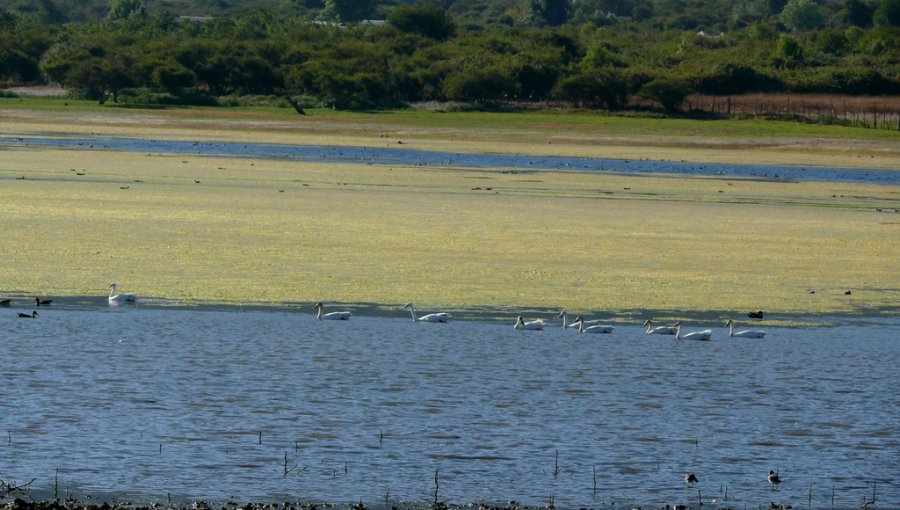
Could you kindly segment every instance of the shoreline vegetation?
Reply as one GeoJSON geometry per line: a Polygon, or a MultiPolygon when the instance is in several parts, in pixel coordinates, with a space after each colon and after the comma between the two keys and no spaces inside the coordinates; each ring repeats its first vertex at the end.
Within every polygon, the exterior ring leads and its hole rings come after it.
{"type": "MultiPolygon", "coordinates": [[[[21,296],[102,296],[109,281],[119,281],[122,291],[184,303],[260,304],[281,303],[415,303],[421,308],[479,309],[590,310],[620,318],[639,310],[671,310],[684,315],[757,310],[790,316],[894,315],[900,292],[893,283],[900,271],[900,247],[896,241],[900,215],[900,189],[895,185],[813,182],[776,182],[730,178],[544,171],[311,163],[177,154],[48,149],[11,144],[1,148],[0,179],[7,274],[0,287],[21,296]]],[[[399,146],[410,149],[767,164],[789,164],[900,169],[899,133],[830,126],[739,120],[648,119],[548,112],[517,114],[406,112],[350,113],[314,110],[304,117],[263,109],[120,109],[56,100],[0,99],[0,132],[6,135],[158,138],[318,145],[399,146]]]]}

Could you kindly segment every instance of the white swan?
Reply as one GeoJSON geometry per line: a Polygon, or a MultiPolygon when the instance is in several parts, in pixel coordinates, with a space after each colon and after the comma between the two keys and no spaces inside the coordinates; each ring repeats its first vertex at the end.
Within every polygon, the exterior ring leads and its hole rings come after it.
{"type": "Polygon", "coordinates": [[[746,338],[764,338],[766,334],[766,331],[758,330],[745,330],[734,332],[734,321],[730,319],[723,325],[729,328],[729,337],[746,338]]]}
{"type": "Polygon", "coordinates": [[[412,317],[413,321],[434,322],[440,322],[444,323],[448,322],[452,315],[448,313],[444,312],[440,312],[428,314],[421,317],[416,318],[414,307],[411,302],[404,305],[402,309],[408,309],[412,317]]]}
{"type": "MultiPolygon", "coordinates": [[[[579,315],[570,325],[567,321],[568,314],[566,310],[562,310],[556,318],[563,318],[563,323],[562,325],[563,329],[568,329],[570,326],[574,328],[580,317],[579,315]]],[[[600,324],[601,320],[592,320],[588,321],[584,321],[585,326],[590,326],[600,324]]]]}
{"type": "Polygon", "coordinates": [[[533,321],[525,322],[522,316],[518,316],[515,324],[513,329],[534,330],[542,330],[544,326],[544,320],[538,319],[533,321]]]}
{"type": "MultiPolygon", "coordinates": [[[[585,327],[586,323],[581,316],[578,316],[573,324],[574,325],[576,323],[580,325],[578,329],[579,333],[596,333],[607,334],[612,333],[615,328],[610,325],[606,325],[596,324],[585,327]]],[[[591,321],[594,322],[599,322],[597,321],[591,321]]]]}
{"type": "Polygon", "coordinates": [[[706,341],[711,340],[712,330],[708,329],[700,331],[691,332],[686,334],[682,336],[681,331],[681,322],[677,321],[675,326],[676,330],[676,340],[695,340],[706,341]]]}
{"type": "Polygon", "coordinates": [[[108,300],[109,304],[129,303],[127,302],[133,303],[136,301],[136,297],[134,293],[129,293],[117,294],[117,283],[114,282],[109,284],[109,288],[110,290],[108,300]]]}
{"type": "Polygon", "coordinates": [[[315,309],[317,312],[316,318],[319,320],[349,320],[351,313],[350,311],[346,311],[332,312],[325,314],[321,313],[324,307],[323,303],[320,302],[315,304],[315,309]]]}
{"type": "Polygon", "coordinates": [[[676,326],[662,326],[652,327],[652,321],[647,319],[642,326],[646,328],[646,334],[651,335],[676,335],[676,326]]]}

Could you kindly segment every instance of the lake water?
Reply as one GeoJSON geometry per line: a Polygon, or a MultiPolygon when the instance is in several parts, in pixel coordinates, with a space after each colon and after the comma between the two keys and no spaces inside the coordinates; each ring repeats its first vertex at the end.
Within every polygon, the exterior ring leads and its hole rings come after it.
{"type": "Polygon", "coordinates": [[[652,173],[735,177],[787,181],[859,182],[896,185],[900,183],[900,173],[894,170],[806,166],[749,165],[671,161],[639,160],[529,155],[443,152],[399,148],[290,145],[226,142],[200,142],[99,137],[93,138],[7,136],[0,138],[0,145],[20,145],[43,146],[81,150],[104,150],[133,152],[190,154],[203,156],[265,158],[302,162],[355,163],[359,164],[433,166],[456,168],[504,168],[518,171],[539,170],[560,170],[613,172],[633,174],[652,173]]]}
{"type": "Polygon", "coordinates": [[[541,332],[513,331],[512,321],[457,320],[448,324],[413,323],[398,310],[396,317],[355,315],[350,321],[316,321],[309,309],[203,309],[85,306],[53,303],[36,319],[15,319],[17,308],[1,309],[0,479],[26,483],[52,497],[55,485],[74,496],[124,494],[133,500],[205,499],[330,501],[334,502],[433,501],[437,469],[438,499],[458,504],[483,501],[546,505],[552,495],[559,508],[648,508],[696,500],[701,492],[705,508],[757,508],[772,501],[806,508],[811,494],[813,508],[856,508],[874,492],[879,508],[900,508],[900,318],[845,319],[821,328],[769,328],[765,340],[731,339],[719,324],[692,324],[690,329],[711,326],[715,332],[712,342],[675,342],[671,336],[646,336],[638,326],[619,326],[612,335],[583,335],[554,326],[541,332]],[[778,470],[784,482],[773,491],[765,479],[769,470],[778,470]],[[701,482],[686,490],[682,476],[694,471],[701,482]]]}

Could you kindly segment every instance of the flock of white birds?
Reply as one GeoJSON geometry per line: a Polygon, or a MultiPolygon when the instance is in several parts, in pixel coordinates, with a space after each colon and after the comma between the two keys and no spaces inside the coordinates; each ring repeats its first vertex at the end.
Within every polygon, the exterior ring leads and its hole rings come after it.
{"type": "MultiPolygon", "coordinates": [[[[682,323],[678,321],[671,325],[661,326],[654,326],[652,320],[646,320],[643,325],[647,335],[674,335],[677,340],[692,340],[707,341],[712,338],[712,329],[688,332],[682,332],[682,323]]],[[[572,323],[568,323],[568,311],[562,310],[556,318],[562,320],[562,327],[565,329],[577,327],[578,333],[611,334],[616,326],[604,324],[599,320],[587,320],[579,314],[572,323]]],[[[412,302],[405,304],[401,309],[408,310],[413,321],[447,323],[453,316],[448,312],[438,312],[417,316],[412,302]]],[[[349,320],[353,313],[347,310],[324,313],[324,304],[320,302],[314,305],[317,320],[349,320]]],[[[734,330],[735,323],[730,318],[723,326],[728,328],[728,337],[743,338],[764,338],[767,332],[760,330],[734,330]]],[[[132,293],[118,293],[116,282],[109,284],[108,302],[112,305],[136,302],[136,295],[132,293]]],[[[542,319],[525,321],[522,316],[518,316],[514,325],[515,330],[543,330],[547,323],[542,319]]],[[[32,314],[18,313],[19,318],[36,318],[39,314],[34,310],[32,314]]],[[[50,305],[51,301],[35,298],[36,306],[50,305]]],[[[761,318],[763,312],[750,312],[751,316],[761,318]]],[[[4,300],[3,305],[8,306],[9,300],[4,300]]]]}
{"type": "MultiPolygon", "coordinates": [[[[652,320],[646,320],[643,325],[647,335],[674,335],[677,340],[692,340],[707,341],[712,339],[712,330],[708,329],[683,333],[681,321],[676,322],[670,326],[653,326],[652,320]]],[[[580,333],[611,334],[616,326],[603,324],[599,320],[586,320],[579,314],[572,323],[568,323],[568,312],[564,310],[556,317],[562,319],[562,327],[565,329],[577,327],[580,333]]],[[[440,312],[417,316],[414,307],[413,303],[407,303],[401,308],[409,311],[413,321],[430,322],[447,322],[453,317],[450,313],[440,312]]],[[[349,320],[352,315],[351,311],[343,311],[323,313],[324,304],[320,302],[315,304],[316,318],[320,320],[349,320]]],[[[734,321],[729,319],[723,326],[729,328],[729,337],[742,338],[764,338],[767,332],[760,330],[734,330],[734,321]]],[[[514,325],[515,330],[543,330],[547,323],[542,319],[526,321],[522,316],[518,316],[514,325]]]]}

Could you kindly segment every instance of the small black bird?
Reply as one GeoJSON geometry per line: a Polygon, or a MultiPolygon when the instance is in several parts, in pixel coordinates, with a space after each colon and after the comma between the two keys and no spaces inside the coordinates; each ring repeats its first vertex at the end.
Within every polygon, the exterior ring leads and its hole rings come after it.
{"type": "Polygon", "coordinates": [[[36,306],[46,306],[51,304],[53,300],[42,300],[36,296],[35,300],[36,306]]]}
{"type": "Polygon", "coordinates": [[[778,473],[775,472],[770,470],[767,478],[769,482],[770,483],[774,486],[776,486],[781,483],[780,477],[779,477],[778,473]]]}
{"type": "Polygon", "coordinates": [[[4,300],[0,300],[0,307],[9,307],[11,304],[11,300],[9,299],[2,299],[4,300]]]}
{"type": "Polygon", "coordinates": [[[762,311],[752,312],[752,311],[747,313],[747,316],[750,318],[762,319],[764,316],[764,312],[762,311]]]}
{"type": "Polygon", "coordinates": [[[21,318],[34,318],[38,317],[38,313],[35,311],[33,311],[32,314],[20,313],[18,313],[18,317],[21,318]]]}
{"type": "Polygon", "coordinates": [[[699,481],[695,474],[691,472],[690,472],[685,475],[685,482],[689,484],[692,483],[699,483],[699,481]]]}

